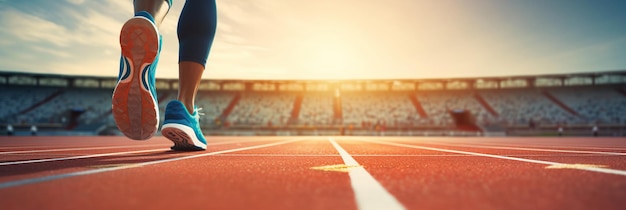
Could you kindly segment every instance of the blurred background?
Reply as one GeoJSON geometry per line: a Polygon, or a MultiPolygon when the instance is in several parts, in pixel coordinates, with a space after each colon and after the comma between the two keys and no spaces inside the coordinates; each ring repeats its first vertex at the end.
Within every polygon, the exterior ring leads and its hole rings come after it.
{"type": "MultiPolygon", "coordinates": [[[[391,0],[387,1],[335,0],[258,0],[218,1],[218,28],[196,104],[205,110],[201,122],[206,135],[410,135],[414,136],[593,135],[612,136],[623,136],[626,118],[626,26],[625,1],[605,0],[546,0],[538,1],[494,0],[469,1],[463,0],[391,0]]],[[[119,29],[133,14],[132,0],[104,0],[100,1],[68,0],[56,1],[40,0],[22,1],[0,0],[0,126],[2,135],[12,128],[16,135],[31,135],[34,124],[38,135],[120,135],[111,117],[111,97],[119,67],[119,29]]],[[[159,29],[164,38],[157,75],[157,85],[160,108],[177,95],[177,66],[178,44],[176,34],[177,21],[185,0],[176,0],[159,29]]]]}

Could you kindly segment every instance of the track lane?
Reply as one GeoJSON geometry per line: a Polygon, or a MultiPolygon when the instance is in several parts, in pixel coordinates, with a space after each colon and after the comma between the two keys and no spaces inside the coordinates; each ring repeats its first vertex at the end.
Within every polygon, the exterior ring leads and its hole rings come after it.
{"type": "Polygon", "coordinates": [[[390,138],[381,138],[380,140],[387,142],[395,142],[405,144],[442,149],[479,153],[500,155],[515,158],[519,158],[531,160],[553,162],[566,164],[579,165],[569,167],[584,167],[584,165],[595,166],[617,170],[626,171],[626,152],[607,151],[607,150],[600,151],[596,149],[588,150],[584,150],[584,148],[573,149],[549,148],[542,148],[536,145],[528,145],[528,141],[524,146],[499,146],[495,145],[491,146],[475,145],[466,142],[458,143],[442,143],[441,141],[433,142],[421,142],[417,143],[400,139],[390,138]]]}
{"type": "MultiPolygon", "coordinates": [[[[104,137],[100,136],[27,136],[6,137],[0,136],[0,155],[7,154],[49,152],[45,150],[56,150],[67,151],[97,149],[105,149],[108,147],[113,147],[126,148],[160,146],[169,147],[174,143],[161,136],[156,136],[148,140],[131,140],[125,137],[113,136],[108,136],[104,137]]],[[[219,137],[211,137],[207,140],[209,144],[216,143],[225,143],[229,142],[236,143],[243,140],[237,137],[221,136],[219,137]]],[[[256,137],[251,140],[249,139],[243,141],[258,141],[269,140],[286,139],[279,137],[275,138],[269,137],[256,137]]]]}
{"type": "Polygon", "coordinates": [[[162,144],[167,142],[162,139],[156,138],[143,141],[138,141],[130,140],[127,138],[119,136],[17,136],[13,137],[0,137],[0,151],[10,150],[11,151],[23,150],[46,149],[71,148],[74,147],[96,147],[119,146],[144,146],[152,144],[162,144]]]}
{"type": "Polygon", "coordinates": [[[0,189],[0,198],[6,201],[7,207],[15,207],[20,204],[23,209],[37,209],[47,206],[57,206],[67,209],[114,209],[118,208],[179,209],[356,209],[354,198],[347,173],[316,170],[310,168],[315,166],[336,164],[341,163],[341,158],[327,141],[305,141],[248,150],[234,151],[223,156],[219,154],[202,156],[176,161],[164,162],[125,169],[32,184],[11,188],[11,192],[7,194],[7,189],[0,189]],[[15,201],[26,196],[30,199],[26,204],[15,201]],[[290,154],[300,154],[300,156],[272,156],[272,154],[290,154]],[[309,155],[311,154],[335,154],[326,156],[309,155]],[[28,195],[35,190],[39,192],[35,195],[28,195]]]}
{"type": "Polygon", "coordinates": [[[626,150],[626,142],[624,138],[614,137],[534,137],[530,138],[526,137],[478,137],[436,138],[430,137],[424,142],[435,143],[468,143],[474,145],[490,146],[519,147],[534,148],[557,149],[582,150],[589,150],[593,151],[597,150],[604,151],[609,151],[622,152],[626,150]]]}
{"type": "MultiPolygon", "coordinates": [[[[416,148],[412,148],[417,152],[424,152],[425,156],[380,156],[366,155],[353,157],[364,167],[388,190],[410,209],[461,209],[465,208],[480,209],[587,209],[591,208],[606,209],[620,209],[626,192],[626,180],[623,176],[568,169],[545,169],[546,165],[481,156],[469,155],[427,155],[433,151],[416,148]]],[[[363,138],[369,141],[360,141],[356,139],[340,139],[336,141],[350,153],[357,154],[378,152],[383,153],[393,153],[393,148],[378,146],[383,145],[374,138],[363,138]]],[[[398,151],[404,151],[406,147],[395,145],[398,151]]],[[[384,138],[383,143],[394,142],[384,138]]]]}
{"type": "MultiPolygon", "coordinates": [[[[199,155],[204,152],[135,155],[107,157],[22,165],[23,173],[11,176],[41,177],[48,173],[62,174],[121,167],[130,164],[126,169],[72,177],[10,188],[0,189],[0,203],[8,203],[19,209],[70,208],[110,209],[115,208],[185,208],[249,209],[253,206],[258,209],[357,209],[346,172],[311,170],[313,166],[340,164],[342,160],[325,137],[305,137],[307,140],[282,145],[145,165],[135,166],[144,162],[199,155]],[[13,202],[35,194],[29,202],[13,202]]],[[[620,152],[620,150],[604,150],[612,141],[618,149],[621,144],[614,139],[598,140],[584,144],[577,140],[567,141],[559,148],[556,139],[499,139],[450,138],[366,137],[332,137],[386,189],[409,209],[621,209],[626,190],[626,185],[622,176],[570,169],[548,169],[542,164],[466,154],[371,143],[364,140],[388,142],[482,153],[548,162],[598,162],[607,157],[615,158],[615,162],[625,162],[622,155],[608,155],[600,153],[582,154],[547,150],[579,150],[620,152]],[[539,151],[500,148],[494,147],[540,148],[539,151]]],[[[210,145],[208,152],[274,142],[298,137],[230,137],[222,144],[210,145]]],[[[0,167],[0,184],[6,172],[12,173],[16,170],[0,167]]],[[[210,137],[220,143],[223,137],[210,137]]]]}
{"type": "MultiPolygon", "coordinates": [[[[21,150],[4,152],[0,152],[0,166],[30,163],[45,162],[88,158],[97,157],[118,155],[121,153],[133,154],[131,153],[144,153],[154,151],[168,151],[173,144],[168,140],[162,137],[155,137],[152,144],[144,145],[120,146],[81,147],[61,148],[52,149],[44,148],[40,148],[33,150],[21,150]]],[[[240,144],[250,142],[267,141],[267,139],[260,138],[262,139],[251,139],[243,141],[225,141],[220,139],[211,141],[207,145],[212,147],[225,144],[240,144]]]]}
{"type": "Polygon", "coordinates": [[[137,153],[121,154],[81,159],[71,159],[59,161],[0,166],[0,184],[6,182],[14,181],[22,179],[31,179],[44,176],[48,176],[69,173],[73,173],[97,168],[138,164],[138,163],[162,160],[170,158],[174,158],[232,149],[262,144],[275,141],[263,138],[258,139],[254,138],[252,139],[235,142],[230,141],[226,142],[222,142],[210,143],[211,147],[207,151],[197,152],[176,152],[161,148],[155,150],[160,150],[158,151],[137,153]]]}

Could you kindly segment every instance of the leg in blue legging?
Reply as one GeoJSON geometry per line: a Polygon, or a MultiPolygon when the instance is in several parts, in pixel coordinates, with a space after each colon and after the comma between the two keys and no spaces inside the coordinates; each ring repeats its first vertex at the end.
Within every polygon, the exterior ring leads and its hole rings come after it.
{"type": "MultiPolygon", "coordinates": [[[[190,113],[193,113],[194,106],[197,89],[204,71],[210,49],[215,35],[217,21],[216,0],[186,0],[186,1],[180,16],[178,25],[179,51],[179,89],[178,100],[182,102],[190,113]]],[[[168,12],[172,4],[172,0],[134,0],[135,13],[146,17],[153,20],[158,27],[168,12]]]]}
{"type": "Polygon", "coordinates": [[[178,100],[182,102],[190,113],[193,113],[194,106],[194,102],[198,88],[215,34],[217,21],[216,3],[215,0],[187,0],[183,9],[178,23],[179,53],[179,89],[178,100]]]}
{"type": "Polygon", "coordinates": [[[204,136],[200,125],[198,109],[196,109],[194,102],[212,43],[215,34],[217,17],[215,0],[187,0],[180,16],[178,25],[179,51],[179,87],[178,100],[174,100],[168,103],[165,112],[165,120],[162,128],[161,133],[175,144],[171,149],[180,151],[193,150],[205,150],[207,146],[207,142],[204,136]]]}

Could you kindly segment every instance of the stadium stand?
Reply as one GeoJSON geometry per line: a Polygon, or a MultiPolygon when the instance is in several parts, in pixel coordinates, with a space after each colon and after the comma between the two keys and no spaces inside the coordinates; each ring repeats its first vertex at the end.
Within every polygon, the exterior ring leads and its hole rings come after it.
{"type": "Polygon", "coordinates": [[[341,96],[342,100],[343,124],[350,125],[381,124],[391,126],[409,125],[422,123],[415,107],[410,100],[408,94],[404,93],[346,93],[341,96]]]}
{"type": "Polygon", "coordinates": [[[22,123],[35,123],[37,119],[29,119],[19,114],[33,108],[37,104],[43,101],[58,91],[57,89],[44,88],[33,86],[19,87],[21,86],[2,86],[0,89],[0,106],[2,107],[0,110],[0,118],[6,123],[11,123],[15,124],[22,123]]]}
{"type": "MultiPolygon", "coordinates": [[[[517,80],[509,78],[490,78],[477,85],[478,79],[462,79],[389,81],[385,80],[329,82],[321,81],[212,81],[199,91],[195,105],[202,108],[201,125],[211,135],[236,135],[244,133],[252,135],[350,135],[431,135],[486,135],[491,132],[500,132],[504,135],[554,135],[558,126],[564,126],[566,135],[588,135],[592,125],[599,125],[601,135],[624,135],[626,120],[626,72],[608,73],[603,75],[587,74],[543,78],[539,75],[535,78],[524,77],[517,80]],[[474,132],[460,129],[451,113],[459,110],[470,113],[478,127],[474,132]],[[569,78],[592,82],[566,85],[569,78]],[[402,84],[403,89],[393,89],[397,84],[402,84]],[[518,86],[501,86],[505,84],[514,84],[518,86]]],[[[64,134],[71,132],[93,134],[103,133],[118,134],[111,115],[111,93],[115,83],[115,78],[72,77],[52,75],[39,75],[0,71],[0,125],[12,124],[18,129],[25,129],[32,124],[37,125],[44,135],[47,131],[63,130],[64,134]],[[45,81],[57,81],[50,84],[45,81]]],[[[177,91],[173,85],[174,80],[158,80],[160,87],[158,92],[161,119],[167,102],[176,98],[177,91]]]]}
{"type": "Polygon", "coordinates": [[[467,110],[472,113],[478,122],[482,122],[493,121],[493,119],[486,109],[485,109],[473,95],[473,91],[439,91],[418,93],[417,96],[423,107],[424,107],[430,118],[430,123],[437,125],[450,125],[454,123],[449,113],[450,110],[467,110]]]}
{"type": "Polygon", "coordinates": [[[532,120],[539,123],[544,124],[573,123],[578,123],[581,121],[577,117],[565,111],[551,101],[537,89],[500,89],[496,90],[482,90],[479,93],[493,108],[499,115],[499,121],[514,125],[527,125],[532,120]]]}
{"type": "Polygon", "coordinates": [[[39,107],[27,113],[24,113],[21,117],[29,119],[35,119],[36,122],[43,123],[61,123],[63,117],[67,117],[68,112],[72,111],[82,113],[76,119],[83,123],[92,121],[101,114],[109,110],[105,104],[111,103],[111,91],[99,89],[68,89],[58,96],[39,107]]]}
{"type": "Polygon", "coordinates": [[[329,125],[333,123],[333,95],[329,94],[321,93],[311,93],[303,96],[301,106],[296,124],[307,125],[329,125]]]}
{"type": "Polygon", "coordinates": [[[273,125],[282,125],[287,124],[296,95],[293,93],[258,92],[257,92],[246,92],[241,98],[227,118],[227,121],[233,125],[264,125],[268,124],[273,125]]]}
{"type": "Polygon", "coordinates": [[[582,116],[580,123],[595,124],[595,123],[602,124],[621,123],[626,117],[626,98],[613,88],[601,87],[570,87],[568,88],[554,88],[550,90],[553,95],[572,108],[582,116]]]}

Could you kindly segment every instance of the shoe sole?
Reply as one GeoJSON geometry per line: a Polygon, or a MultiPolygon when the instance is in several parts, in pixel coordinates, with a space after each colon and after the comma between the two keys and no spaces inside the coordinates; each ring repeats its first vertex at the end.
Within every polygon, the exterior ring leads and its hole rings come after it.
{"type": "Polygon", "coordinates": [[[170,149],[180,151],[195,151],[206,150],[207,145],[203,143],[197,138],[193,129],[187,126],[179,124],[170,123],[168,124],[164,124],[161,130],[162,135],[174,143],[174,146],[170,149]]]}
{"type": "Polygon", "coordinates": [[[153,136],[157,131],[159,122],[159,116],[158,105],[155,98],[148,87],[145,86],[149,84],[148,73],[150,66],[155,60],[157,56],[159,48],[159,36],[156,28],[148,19],[139,17],[128,20],[121,29],[120,38],[120,44],[122,51],[123,62],[121,77],[116,86],[112,98],[112,108],[114,120],[122,133],[129,138],[136,140],[146,140],[153,136]]]}

